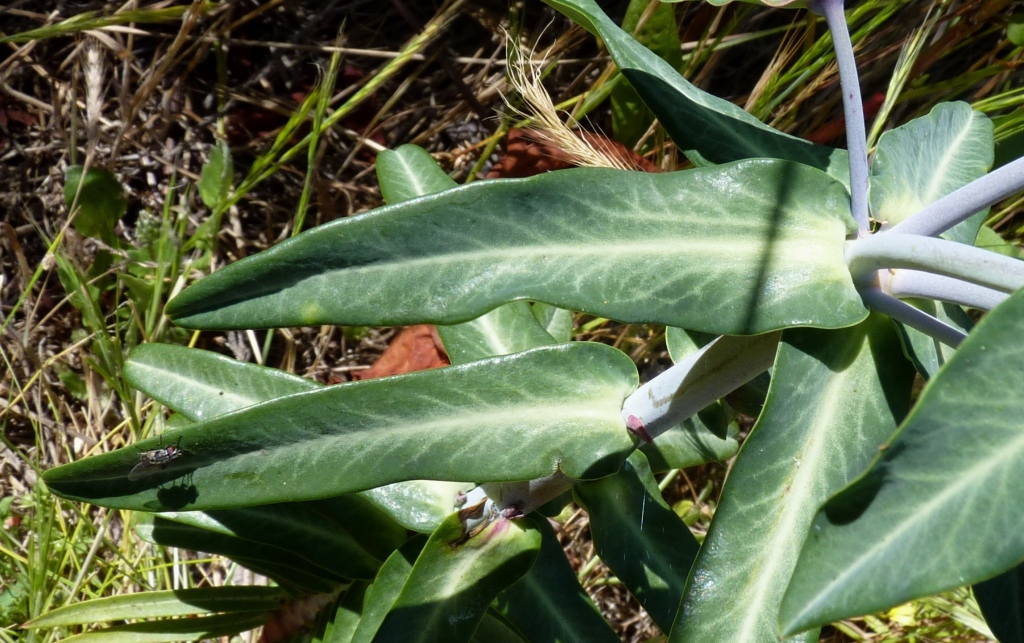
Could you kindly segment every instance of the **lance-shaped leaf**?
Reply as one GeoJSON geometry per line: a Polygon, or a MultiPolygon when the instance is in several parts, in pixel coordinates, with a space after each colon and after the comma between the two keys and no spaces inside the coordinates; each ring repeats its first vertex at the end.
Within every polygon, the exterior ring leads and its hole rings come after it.
{"type": "Polygon", "coordinates": [[[525,638],[513,624],[492,608],[486,611],[471,639],[472,643],[533,643],[530,639],[525,638]]]}
{"type": "Polygon", "coordinates": [[[561,343],[571,341],[574,328],[574,323],[572,311],[556,307],[540,302],[535,302],[532,307],[532,311],[535,317],[542,326],[556,341],[561,343]]]}
{"type": "Polygon", "coordinates": [[[257,572],[272,578],[280,585],[306,593],[320,593],[333,591],[348,579],[330,570],[314,563],[289,550],[215,532],[210,529],[163,518],[159,515],[140,513],[137,518],[136,531],[142,539],[159,545],[223,555],[257,572]]]}
{"type": "Polygon", "coordinates": [[[688,82],[668,63],[642,45],[612,22],[594,0],[544,0],[548,4],[603,40],[609,52],[624,75],[682,150],[694,149],[704,158],[718,164],[749,158],[775,158],[791,160],[826,171],[837,180],[849,183],[847,152],[814,144],[773,129],[732,103],[702,91],[688,82]]]}
{"type": "Polygon", "coordinates": [[[53,610],[22,625],[24,629],[48,628],[132,619],[189,616],[231,612],[266,612],[279,608],[288,597],[286,590],[274,587],[229,587],[225,586],[135,593],[80,602],[53,610]]]}
{"type": "Polygon", "coordinates": [[[323,643],[351,643],[363,615],[365,594],[370,584],[365,581],[356,581],[336,601],[332,612],[328,613],[322,624],[319,639],[313,638],[314,642],[323,643]]]}
{"type": "Polygon", "coordinates": [[[867,314],[845,264],[845,237],[855,229],[844,188],[823,173],[804,165],[764,159],[666,174],[647,174],[595,168],[566,170],[524,179],[475,183],[321,226],[226,268],[188,288],[168,305],[167,312],[179,323],[192,327],[238,328],[328,324],[403,324],[417,322],[452,323],[466,321],[511,300],[530,299],[630,322],[664,323],[717,333],[754,334],[792,325],[843,327],[860,321],[867,314]]]}
{"type": "Polygon", "coordinates": [[[280,370],[239,361],[213,352],[167,344],[143,344],[133,350],[124,370],[125,378],[128,383],[193,422],[200,422],[267,401],[297,393],[319,390],[323,387],[318,383],[280,370]]]}
{"type": "MultiPolygon", "coordinates": [[[[913,375],[911,365],[903,358],[895,331],[888,320],[875,315],[856,327],[834,331],[803,329],[783,332],[766,403],[756,426],[744,444],[730,474],[712,524],[687,583],[686,594],[672,634],[671,641],[734,642],[778,641],[778,609],[808,528],[818,507],[829,495],[856,476],[873,457],[906,412],[913,375]]],[[[817,640],[815,635],[797,640],[817,640]]]]}
{"type": "MultiPolygon", "coordinates": [[[[940,103],[926,115],[885,133],[880,138],[871,168],[870,199],[872,217],[893,226],[935,201],[985,175],[994,163],[993,125],[989,118],[962,102],[940,103]]],[[[956,242],[973,245],[985,217],[986,209],[941,235],[956,242]]]]}
{"type": "MultiPolygon", "coordinates": [[[[556,343],[534,317],[528,302],[513,302],[497,308],[473,320],[452,326],[437,326],[438,333],[453,364],[460,364],[484,358],[515,353],[542,346],[556,343]]],[[[449,189],[457,185],[437,164],[426,151],[416,145],[404,145],[394,150],[384,150],[376,158],[377,175],[386,202],[392,204],[449,189]]]]}
{"type": "MultiPolygon", "coordinates": [[[[648,0],[631,0],[622,21],[622,30],[634,36],[637,41],[666,62],[674,69],[679,69],[682,63],[681,44],[674,5],[661,2],[652,9],[648,0]]],[[[617,82],[611,91],[610,101],[614,139],[630,148],[634,148],[652,123],[653,115],[641,101],[633,87],[627,83],[617,82]]]]}
{"type": "MultiPolygon", "coordinates": [[[[209,351],[164,344],[144,344],[135,348],[125,367],[125,377],[130,384],[194,423],[295,393],[323,389],[321,384],[279,370],[238,361],[209,351]]],[[[364,491],[358,494],[404,528],[430,533],[452,510],[452,498],[471,484],[424,480],[403,482],[364,491]]],[[[352,533],[358,539],[368,534],[374,542],[360,541],[372,554],[374,544],[387,546],[396,534],[396,525],[369,511],[359,510],[354,518],[352,533]]],[[[343,519],[354,510],[351,500],[328,501],[335,519],[343,519]],[[340,504],[348,507],[340,512],[340,504]]]]}
{"type": "Polygon", "coordinates": [[[407,144],[392,150],[384,150],[376,156],[376,172],[384,200],[389,204],[394,204],[455,187],[459,185],[445,173],[427,151],[415,145],[407,144]]]}
{"type": "Polygon", "coordinates": [[[224,614],[195,618],[179,618],[131,623],[80,634],[61,639],[62,643],[169,643],[181,641],[196,641],[230,636],[262,626],[271,614],[247,612],[235,614],[224,614]]]}
{"type": "Polygon", "coordinates": [[[916,598],[990,578],[1018,564],[1024,556],[1024,534],[1018,527],[1024,519],[1024,509],[1018,499],[1024,494],[1024,422],[1024,396],[1019,395],[1019,383],[1024,380],[1024,349],[1020,341],[1024,328],[1024,293],[1016,293],[982,319],[953,356],[925,388],[907,421],[866,473],[827,502],[815,518],[782,606],[780,621],[784,631],[792,632],[849,616],[869,613],[916,598]]]}
{"type": "Polygon", "coordinates": [[[540,324],[535,317],[528,302],[516,301],[499,307],[470,322],[451,326],[437,326],[438,333],[454,365],[488,357],[515,353],[546,345],[553,345],[557,342],[540,324]]]}
{"type": "MultiPolygon", "coordinates": [[[[165,519],[206,530],[217,535],[256,546],[264,545],[289,552],[342,578],[373,579],[381,562],[365,550],[349,532],[350,525],[338,524],[327,511],[315,511],[316,502],[302,503],[286,503],[256,507],[200,512],[170,512],[160,515],[165,519]]],[[[386,544],[387,552],[381,560],[406,539],[396,541],[398,534],[383,528],[379,533],[373,534],[386,544]]],[[[358,496],[350,495],[341,499],[350,504],[362,501],[358,496]]],[[[200,547],[204,551],[227,554],[231,552],[200,547]]],[[[242,555],[253,558],[242,549],[242,555]]]]}
{"type": "Polygon", "coordinates": [[[590,643],[616,643],[619,639],[581,586],[554,531],[546,520],[535,521],[543,539],[538,559],[525,576],[498,595],[496,606],[532,643],[552,643],[582,641],[590,643]]]}
{"type": "Polygon", "coordinates": [[[501,481],[528,480],[560,471],[577,480],[612,474],[634,447],[620,414],[622,401],[637,384],[636,368],[626,355],[608,346],[592,343],[570,343],[448,368],[335,386],[280,398],[140,442],[133,447],[78,461],[44,473],[47,486],[59,495],[106,506],[147,510],[203,510],[324,498],[410,479],[501,481]],[[128,480],[142,453],[170,442],[179,446],[181,455],[144,477],[128,480]]]}
{"type": "Polygon", "coordinates": [[[973,585],[973,592],[987,624],[999,643],[1024,643],[1024,564],[1019,564],[1011,569],[995,577],[973,585]]]}
{"type": "Polygon", "coordinates": [[[392,606],[397,599],[408,579],[416,560],[428,540],[425,536],[416,536],[406,543],[386,560],[372,584],[366,589],[362,602],[361,617],[351,639],[352,643],[371,643],[392,606]]]}
{"type": "Polygon", "coordinates": [[[578,501],[588,512],[596,552],[630,591],[663,631],[669,631],[676,616],[687,575],[698,551],[698,543],[683,521],[665,503],[645,457],[634,451],[619,473],[602,479],[577,485],[574,490],[578,501]]]}
{"type": "Polygon", "coordinates": [[[433,533],[417,559],[402,590],[377,632],[373,640],[382,643],[389,641],[455,643],[469,640],[490,604],[499,592],[513,584],[527,572],[537,559],[541,542],[541,534],[528,519],[512,521],[499,517],[489,524],[479,533],[462,542],[463,528],[458,516],[453,514],[433,533]]]}

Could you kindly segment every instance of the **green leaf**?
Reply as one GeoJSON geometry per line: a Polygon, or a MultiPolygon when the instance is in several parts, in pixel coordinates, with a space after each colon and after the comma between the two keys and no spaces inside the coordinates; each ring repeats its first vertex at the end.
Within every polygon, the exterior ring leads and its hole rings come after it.
{"type": "Polygon", "coordinates": [[[1002,255],[1014,257],[1020,259],[1024,259],[1024,251],[1018,244],[1009,242],[1002,238],[998,233],[988,226],[982,226],[979,230],[974,246],[984,248],[1002,255]]]}
{"type": "Polygon", "coordinates": [[[214,532],[207,528],[168,519],[159,515],[140,513],[137,518],[136,531],[142,539],[160,545],[224,555],[239,563],[271,578],[280,584],[307,593],[331,592],[348,579],[326,568],[316,564],[287,549],[255,542],[246,539],[214,532]]]}
{"type": "Polygon", "coordinates": [[[423,533],[431,533],[453,509],[453,501],[458,493],[473,487],[471,483],[436,480],[411,480],[386,485],[359,492],[357,495],[366,499],[406,529],[423,533]]]}
{"type": "Polygon", "coordinates": [[[533,643],[528,639],[524,638],[517,628],[493,609],[488,609],[485,613],[472,637],[471,641],[479,643],[533,643]]]}
{"type": "MultiPolygon", "coordinates": [[[[947,345],[924,333],[898,322],[896,326],[900,334],[904,353],[912,362],[919,373],[926,379],[933,378],[938,371],[955,353],[956,349],[947,345]]],[[[956,305],[932,300],[908,298],[902,300],[937,318],[945,323],[966,333],[973,327],[974,323],[968,315],[956,305]]]]}
{"type": "Polygon", "coordinates": [[[361,620],[363,612],[365,594],[370,584],[364,581],[357,581],[350,586],[339,599],[334,610],[325,624],[323,634],[320,639],[320,643],[350,643],[361,620]]]}
{"type": "Polygon", "coordinates": [[[575,494],[582,507],[587,510],[596,553],[624,584],[663,631],[670,631],[678,609],[687,575],[696,556],[699,545],[689,529],[664,501],[645,457],[635,451],[617,474],[575,486],[575,494]]]}
{"type": "Polygon", "coordinates": [[[63,638],[61,642],[80,643],[169,643],[173,642],[203,640],[224,636],[229,636],[261,626],[270,615],[266,613],[247,613],[227,614],[193,618],[166,619],[157,621],[147,621],[116,626],[63,638]]]}
{"type": "MultiPolygon", "coordinates": [[[[900,351],[897,337],[889,319],[873,316],[859,326],[833,331],[805,329],[783,331],[766,405],[733,466],[708,533],[689,578],[686,593],[671,641],[778,641],[778,608],[816,509],[832,493],[861,472],[896,427],[908,407],[913,370],[900,351]]],[[[815,633],[797,640],[817,640],[815,633]]]]}
{"type": "MultiPolygon", "coordinates": [[[[124,370],[127,381],[133,386],[193,421],[208,419],[294,393],[322,389],[320,384],[279,370],[237,361],[209,351],[162,344],[144,344],[134,349],[124,370]]],[[[433,481],[407,481],[368,490],[358,493],[404,528],[429,533],[452,511],[452,498],[470,484],[433,481]]],[[[364,529],[353,532],[358,536],[369,532],[378,542],[389,543],[394,526],[382,524],[380,518],[362,513],[361,519],[364,529]]]]}
{"type": "MultiPolygon", "coordinates": [[[[336,519],[339,514],[344,517],[347,508],[357,517],[364,517],[366,513],[358,504],[367,502],[356,496],[350,495],[328,501],[301,503],[286,503],[256,507],[200,512],[172,512],[161,514],[162,518],[206,530],[234,541],[245,541],[240,554],[250,559],[258,557],[244,548],[249,542],[257,547],[253,551],[263,551],[263,545],[288,551],[319,567],[329,570],[340,578],[372,579],[380,566],[380,562],[405,540],[404,530],[397,532],[379,527],[369,520],[366,526],[336,519]],[[361,539],[384,555],[379,559],[372,555],[360,544],[361,539]],[[331,511],[331,505],[348,505],[340,511],[331,511]],[[359,532],[362,526],[363,538],[357,539],[350,532],[359,532]],[[384,547],[376,547],[372,540],[378,540],[384,547]]],[[[231,552],[201,546],[191,548],[203,551],[227,554],[231,552]]],[[[268,560],[273,561],[273,552],[268,560]]]]}
{"type": "Polygon", "coordinates": [[[720,404],[716,403],[703,410],[696,416],[689,418],[654,439],[653,444],[643,443],[639,449],[649,461],[651,469],[658,473],[671,469],[692,467],[711,462],[724,462],[737,453],[739,447],[737,439],[738,427],[730,422],[725,410],[720,404]]]}
{"type": "Polygon", "coordinates": [[[556,343],[553,337],[543,328],[534,316],[528,302],[520,301],[501,306],[472,321],[452,326],[437,326],[438,332],[453,364],[459,364],[494,356],[506,355],[556,343]]]}
{"type": "Polygon", "coordinates": [[[574,323],[572,311],[556,307],[540,302],[535,302],[532,307],[532,311],[537,320],[556,341],[560,343],[571,341],[574,328],[574,323]]]}
{"type": "Polygon", "coordinates": [[[468,320],[511,300],[529,299],[629,322],[664,323],[725,334],[754,334],[792,325],[846,326],[859,321],[867,314],[844,262],[845,237],[855,229],[844,187],[812,168],[782,161],[755,160],[661,175],[592,168],[566,170],[524,179],[475,183],[324,225],[230,266],[194,284],[169,303],[166,310],[179,324],[191,327],[241,328],[328,324],[454,323],[468,320]]]}
{"type": "Polygon", "coordinates": [[[52,628],[117,620],[201,615],[222,612],[266,612],[279,608],[288,595],[283,589],[274,587],[208,587],[199,588],[135,593],[80,602],[53,610],[22,625],[26,629],[52,628]]]}
{"type": "Polygon", "coordinates": [[[541,543],[541,534],[528,519],[512,521],[498,517],[478,534],[461,543],[463,526],[454,513],[433,533],[417,559],[400,593],[377,632],[374,641],[384,643],[388,641],[453,643],[470,639],[490,603],[499,593],[524,575],[537,559],[541,543]]]}
{"type": "Polygon", "coordinates": [[[498,481],[526,480],[552,474],[557,469],[576,479],[599,477],[615,471],[634,447],[620,414],[623,399],[637,386],[636,370],[628,356],[608,346],[591,343],[570,343],[453,367],[340,385],[292,395],[193,425],[126,448],[52,469],[43,474],[48,487],[60,496],[106,506],[147,510],[191,509],[204,510],[322,498],[410,479],[498,481]],[[173,441],[180,448],[181,456],[145,477],[130,482],[127,477],[143,452],[173,441]]]}
{"type": "Polygon", "coordinates": [[[202,168],[198,187],[201,199],[206,206],[212,210],[217,209],[227,198],[231,189],[234,173],[233,162],[230,149],[225,141],[219,139],[216,144],[210,148],[208,161],[202,168]]]}
{"type": "MultiPolygon", "coordinates": [[[[680,43],[674,7],[656,0],[631,0],[622,21],[622,30],[634,36],[639,43],[645,46],[674,69],[679,69],[682,63],[680,43]]],[[[620,82],[615,85],[610,96],[614,138],[628,147],[633,148],[647,130],[653,120],[653,115],[630,85],[620,82]]]]}
{"type": "Polygon", "coordinates": [[[870,613],[910,600],[990,578],[1018,564],[1024,557],[1024,534],[1018,527],[1024,519],[1024,507],[1018,502],[1024,491],[1024,426],[1024,399],[1015,388],[1024,378],[1024,351],[1020,339],[1024,331],[1024,294],[1021,290],[983,318],[953,356],[925,388],[911,414],[880,456],[860,478],[829,500],[817,514],[784,600],[779,623],[789,633],[854,615],[870,613]]]}
{"type": "Polygon", "coordinates": [[[496,604],[499,611],[515,624],[531,643],[551,643],[583,641],[590,643],[616,643],[619,639],[577,580],[575,572],[569,563],[554,531],[547,520],[540,519],[535,522],[542,536],[538,559],[525,576],[498,595],[496,604]]]}
{"type": "Polygon", "coordinates": [[[671,65],[643,46],[612,22],[594,0],[544,0],[548,4],[603,40],[609,52],[624,75],[680,148],[686,151],[694,148],[701,157],[716,163],[725,163],[747,158],[774,158],[790,160],[820,169],[845,185],[850,181],[846,151],[817,145],[773,129],[732,103],[702,91],[685,80],[671,65]]]}
{"type": "Polygon", "coordinates": [[[352,643],[369,643],[374,640],[377,632],[391,608],[394,604],[406,583],[416,560],[428,540],[425,536],[418,536],[411,539],[385,561],[374,581],[365,592],[362,615],[352,637],[352,643]]]}
{"type": "Polygon", "coordinates": [[[978,583],[973,586],[974,595],[987,624],[999,643],[1024,643],[1024,565],[1020,564],[996,577],[978,583]]]}
{"type": "Polygon", "coordinates": [[[167,344],[141,344],[133,350],[124,368],[127,383],[195,423],[200,422],[264,402],[297,393],[319,390],[323,387],[318,383],[280,370],[239,361],[213,352],[167,344]]]}
{"type": "MultiPolygon", "coordinates": [[[[880,138],[871,167],[870,202],[872,218],[893,226],[929,204],[986,174],[992,166],[994,158],[993,125],[984,114],[972,110],[968,104],[960,102],[938,104],[926,115],[885,133],[880,138]]],[[[941,235],[945,238],[972,245],[985,218],[986,209],[941,235]]]]}
{"type": "MultiPolygon", "coordinates": [[[[471,321],[451,326],[438,326],[438,333],[453,364],[461,364],[480,359],[509,354],[556,343],[534,318],[527,302],[514,302],[495,309],[471,321]]],[[[404,145],[393,151],[385,150],[378,155],[376,165],[378,178],[385,200],[391,204],[446,190],[457,185],[437,164],[425,150],[413,145],[404,145]]]]}
{"type": "Polygon", "coordinates": [[[100,239],[109,245],[115,244],[114,228],[127,209],[127,202],[120,182],[112,172],[102,168],[90,167],[83,180],[83,166],[75,165],[67,168],[65,175],[64,196],[66,206],[70,209],[75,204],[77,195],[77,213],[73,222],[74,228],[83,235],[100,239]]]}
{"type": "Polygon", "coordinates": [[[1010,15],[1007,21],[1006,35],[1008,40],[1013,44],[1017,46],[1024,46],[1024,14],[1018,12],[1010,15]]]}
{"type": "Polygon", "coordinates": [[[385,203],[393,204],[456,187],[458,184],[445,173],[424,149],[414,145],[403,145],[394,150],[383,150],[376,158],[376,171],[385,203]]]}

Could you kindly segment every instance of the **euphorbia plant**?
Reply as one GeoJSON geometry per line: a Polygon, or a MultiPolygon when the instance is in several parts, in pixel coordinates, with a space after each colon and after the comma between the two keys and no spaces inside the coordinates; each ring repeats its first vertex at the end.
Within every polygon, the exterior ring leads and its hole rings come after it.
{"type": "MultiPolygon", "coordinates": [[[[589,512],[597,552],[674,641],[814,640],[825,623],[996,576],[1024,558],[1024,540],[1018,534],[1023,402],[995,385],[1022,379],[1024,308],[1024,263],[973,247],[985,208],[1024,186],[1024,160],[993,171],[990,121],[963,103],[947,104],[882,136],[869,169],[854,68],[839,2],[821,2],[835,39],[847,106],[850,154],[779,133],[732,105],[698,90],[615,25],[592,0],[547,0],[604,42],[622,73],[697,168],[663,175],[579,168],[527,179],[456,185],[420,149],[407,147],[380,155],[377,169],[388,207],[322,226],[211,275],[174,298],[166,311],[179,325],[202,330],[330,324],[438,324],[453,367],[325,388],[294,376],[175,346],[139,346],[127,367],[128,380],[190,423],[139,445],[51,470],[44,479],[62,497],[151,513],[140,530],[156,542],[225,553],[294,591],[337,595],[322,640],[615,640],[578,584],[540,511],[561,508],[570,492],[589,512]],[[771,383],[756,425],[739,453],[707,536],[701,545],[661,500],[652,472],[731,457],[737,442],[720,398],[771,368],[771,383]],[[569,342],[568,309],[630,322],[666,324],[675,367],[640,387],[631,359],[605,344],[569,342]],[[931,380],[910,412],[914,370],[931,380]],[[960,306],[994,310],[974,328],[960,306]]],[[[1009,620],[993,619],[992,628],[1010,637],[1009,620]]],[[[978,593],[989,611],[1001,593],[978,593]]]]}

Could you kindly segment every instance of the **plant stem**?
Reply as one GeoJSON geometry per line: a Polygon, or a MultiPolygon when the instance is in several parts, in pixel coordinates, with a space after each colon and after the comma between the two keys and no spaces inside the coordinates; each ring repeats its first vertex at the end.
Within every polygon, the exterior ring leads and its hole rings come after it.
{"type": "MultiPolygon", "coordinates": [[[[721,336],[639,388],[624,401],[622,416],[632,429],[636,426],[629,418],[635,418],[645,439],[653,439],[760,374],[772,366],[781,331],[757,336],[721,336]]],[[[468,494],[472,505],[486,493],[490,505],[499,510],[514,508],[525,515],[572,487],[575,481],[559,472],[546,477],[526,482],[482,484],[468,494]]]]}
{"type": "Polygon", "coordinates": [[[974,214],[1008,197],[1024,188],[1024,157],[1011,162],[930,204],[882,234],[912,234],[928,236],[936,236],[969,218],[974,214]]]}
{"type": "Polygon", "coordinates": [[[964,333],[920,310],[883,292],[876,287],[861,290],[861,295],[866,305],[875,310],[918,330],[943,343],[955,348],[966,337],[964,333]]]}
{"type": "Polygon", "coordinates": [[[868,169],[866,139],[866,131],[861,93],[856,62],[843,8],[843,0],[812,0],[811,8],[824,16],[831,33],[838,67],[845,116],[850,173],[852,214],[861,232],[869,231],[869,217],[867,196],[868,188],[868,169]]]}
{"type": "Polygon", "coordinates": [[[572,488],[576,481],[557,471],[552,475],[526,482],[498,483],[484,483],[479,486],[498,509],[514,508],[524,515],[532,512],[550,500],[572,488]]]}
{"type": "MultiPolygon", "coordinates": [[[[876,271],[889,268],[904,268],[922,270],[1009,293],[1024,286],[1024,261],[972,246],[932,237],[906,234],[896,234],[890,232],[846,242],[846,260],[855,283],[861,284],[876,271]]],[[[941,293],[934,297],[945,300],[954,293],[941,293]]]]}
{"type": "Polygon", "coordinates": [[[726,395],[771,367],[781,333],[774,332],[757,336],[722,336],[679,362],[632,393],[623,404],[622,415],[631,429],[641,431],[645,439],[653,439],[698,412],[712,402],[726,395]]]}
{"type": "Polygon", "coordinates": [[[936,274],[912,270],[896,270],[890,280],[887,290],[888,294],[898,298],[912,297],[934,299],[981,310],[990,310],[1009,297],[1006,293],[936,274]]]}

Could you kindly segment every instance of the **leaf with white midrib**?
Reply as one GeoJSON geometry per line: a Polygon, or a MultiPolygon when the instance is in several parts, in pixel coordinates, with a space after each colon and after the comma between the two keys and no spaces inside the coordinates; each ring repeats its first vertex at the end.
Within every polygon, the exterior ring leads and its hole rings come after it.
{"type": "Polygon", "coordinates": [[[860,472],[895,428],[902,414],[897,403],[890,408],[886,398],[907,401],[913,372],[900,351],[894,330],[888,320],[874,317],[858,326],[836,331],[806,330],[784,331],[766,403],[758,422],[737,457],[710,529],[689,578],[683,604],[672,631],[672,641],[730,642],[735,641],[777,641],[778,608],[811,520],[821,502],[860,472]],[[884,356],[887,361],[876,365],[875,354],[884,356]]]}
{"type": "Polygon", "coordinates": [[[854,288],[844,258],[846,236],[854,229],[844,188],[819,170],[792,163],[762,159],[675,173],[648,174],[593,168],[560,171],[526,179],[474,183],[321,226],[211,275],[177,296],[166,309],[176,322],[190,327],[249,328],[331,323],[389,325],[426,322],[446,324],[466,321],[511,300],[527,299],[631,322],[667,323],[710,332],[755,334],[790,325],[847,326],[861,320],[866,312],[854,288]]]}
{"type": "Polygon", "coordinates": [[[989,578],[1017,564],[1024,556],[1024,540],[1018,527],[1024,517],[1019,501],[1024,489],[1019,473],[1024,463],[1024,398],[1004,388],[1006,383],[1024,382],[1024,357],[1019,339],[1024,329],[1024,293],[1018,292],[986,316],[923,391],[912,413],[869,470],[826,503],[815,519],[784,601],[780,621],[785,630],[794,631],[816,624],[876,611],[910,600],[989,578]]]}
{"type": "Polygon", "coordinates": [[[615,471],[635,445],[620,415],[622,400],[636,387],[637,375],[632,361],[621,352],[602,344],[575,342],[447,368],[323,388],[280,398],[142,441],[133,447],[78,461],[46,472],[43,477],[50,489],[63,496],[115,507],[149,510],[203,510],[324,498],[410,479],[514,481],[543,477],[559,469],[577,480],[598,477],[615,471]],[[127,473],[139,462],[139,453],[170,441],[179,444],[182,455],[145,478],[128,482],[127,473]]]}

